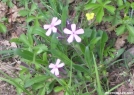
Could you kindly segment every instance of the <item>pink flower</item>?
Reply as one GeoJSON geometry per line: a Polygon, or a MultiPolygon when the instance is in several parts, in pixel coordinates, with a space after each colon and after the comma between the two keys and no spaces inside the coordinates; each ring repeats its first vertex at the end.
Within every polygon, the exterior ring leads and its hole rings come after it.
{"type": "Polygon", "coordinates": [[[77,42],[81,42],[81,38],[77,35],[79,34],[83,34],[84,32],[85,31],[81,28],[77,30],[76,29],[76,25],[75,24],[71,24],[71,30],[70,30],[66,28],[64,30],[65,35],[66,34],[70,34],[70,35],[67,40],[70,44],[72,41],[73,43],[74,37],[77,42]]]}
{"type": "Polygon", "coordinates": [[[49,66],[49,68],[52,68],[51,73],[57,75],[55,76],[59,76],[59,68],[63,67],[64,65],[64,63],[61,63],[60,65],[60,61],[62,60],[58,59],[57,58],[56,64],[51,63],[49,66]]]}
{"type": "Polygon", "coordinates": [[[57,32],[57,28],[55,26],[59,25],[60,23],[61,25],[61,20],[59,18],[59,21],[57,17],[53,17],[52,22],[51,20],[51,24],[47,25],[49,24],[47,24],[43,26],[45,30],[46,28],[47,30],[46,34],[47,36],[51,35],[51,32],[52,30],[55,34],[57,32]]]}

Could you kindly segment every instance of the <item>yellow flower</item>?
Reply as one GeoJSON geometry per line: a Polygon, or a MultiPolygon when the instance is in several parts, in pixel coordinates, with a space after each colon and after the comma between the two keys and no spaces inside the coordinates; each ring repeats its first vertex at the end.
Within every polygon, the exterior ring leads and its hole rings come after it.
{"type": "Polygon", "coordinates": [[[86,13],[87,20],[90,20],[94,18],[94,13],[86,13]]]}

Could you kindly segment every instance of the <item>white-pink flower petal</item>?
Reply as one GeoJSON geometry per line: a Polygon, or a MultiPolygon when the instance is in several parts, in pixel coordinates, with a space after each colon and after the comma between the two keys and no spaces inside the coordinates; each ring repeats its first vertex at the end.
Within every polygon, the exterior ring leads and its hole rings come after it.
{"type": "Polygon", "coordinates": [[[56,64],[58,66],[61,60],[59,59],[57,59],[56,64]]]}
{"type": "Polygon", "coordinates": [[[57,32],[57,28],[56,27],[52,27],[53,32],[56,33],[57,32]]]}
{"type": "Polygon", "coordinates": [[[63,67],[65,64],[63,63],[60,64],[60,61],[62,60],[58,59],[57,58],[56,64],[51,63],[49,66],[49,68],[52,68],[51,73],[57,75],[55,76],[59,76],[59,68],[63,67]]]}
{"type": "Polygon", "coordinates": [[[66,28],[63,30],[65,34],[72,34],[72,31],[66,28]]]}
{"type": "Polygon", "coordinates": [[[51,26],[53,24],[54,25],[58,18],[57,17],[53,17],[52,19],[51,26]]]}
{"type": "Polygon", "coordinates": [[[50,28],[50,25],[45,25],[43,26],[45,30],[46,29],[50,28]]]}
{"type": "Polygon", "coordinates": [[[84,32],[84,30],[83,29],[79,29],[74,32],[77,34],[83,34],[84,32]]]}
{"type": "Polygon", "coordinates": [[[74,36],[76,41],[79,42],[81,42],[81,38],[77,35],[74,36]]]}
{"type": "Polygon", "coordinates": [[[52,62],[49,66],[49,68],[54,68],[55,66],[52,62]]]}
{"type": "Polygon", "coordinates": [[[50,36],[52,29],[50,27],[46,33],[47,36],[50,36]]]}
{"type": "Polygon", "coordinates": [[[59,21],[57,17],[53,17],[51,23],[52,24],[47,25],[49,24],[47,24],[43,26],[45,30],[46,29],[47,30],[46,35],[49,36],[51,35],[51,31],[52,32],[56,33],[57,31],[56,25],[57,25],[61,24],[61,20],[59,18],[59,21]]]}
{"type": "Polygon", "coordinates": [[[66,64],[62,63],[60,64],[56,67],[60,68],[64,66],[66,64]]]}
{"type": "Polygon", "coordinates": [[[71,26],[72,32],[76,31],[76,24],[71,24],[71,26]]]}
{"type": "Polygon", "coordinates": [[[59,71],[56,67],[55,69],[55,75],[58,76],[59,75],[59,71]]]}
{"type": "Polygon", "coordinates": [[[74,37],[72,36],[74,35],[70,35],[67,40],[69,44],[70,43],[72,42],[74,37]]]}
{"type": "Polygon", "coordinates": [[[60,19],[58,20],[54,23],[55,26],[61,24],[61,20],[60,19]]]}
{"type": "Polygon", "coordinates": [[[53,75],[55,73],[55,69],[53,69],[50,71],[53,75]]]}

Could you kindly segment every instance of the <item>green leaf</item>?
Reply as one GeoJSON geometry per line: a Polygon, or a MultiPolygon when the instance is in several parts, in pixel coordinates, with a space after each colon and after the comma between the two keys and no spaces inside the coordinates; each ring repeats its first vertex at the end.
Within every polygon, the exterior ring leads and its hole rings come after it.
{"type": "Polygon", "coordinates": [[[101,38],[99,37],[95,37],[97,38],[93,38],[90,42],[90,45],[93,45],[91,47],[95,45],[101,38]]]}
{"type": "Polygon", "coordinates": [[[94,9],[100,6],[101,5],[93,3],[89,3],[85,5],[85,10],[94,9]]]}
{"type": "Polygon", "coordinates": [[[130,35],[134,37],[134,27],[130,25],[127,25],[127,29],[128,29],[130,35]]]}
{"type": "Polygon", "coordinates": [[[7,29],[5,25],[1,23],[0,24],[0,32],[5,33],[7,32],[7,29]]]}
{"type": "Polygon", "coordinates": [[[110,0],[106,0],[104,3],[104,5],[106,5],[110,3],[111,1],[110,0]]]}
{"type": "Polygon", "coordinates": [[[85,50],[85,52],[84,57],[86,61],[89,68],[89,72],[90,70],[89,74],[91,74],[92,69],[92,65],[91,61],[92,63],[92,58],[91,54],[89,50],[89,49],[88,45],[85,50]]]}
{"type": "Polygon", "coordinates": [[[48,88],[47,93],[48,94],[53,90],[56,80],[54,80],[50,83],[49,84],[49,88],[48,86],[47,90],[48,88]]]}
{"type": "Polygon", "coordinates": [[[131,8],[134,9],[134,2],[131,3],[131,8]]]}
{"type": "Polygon", "coordinates": [[[35,54],[39,54],[48,50],[47,46],[43,44],[39,44],[39,45],[33,47],[33,50],[37,53],[35,54]]]}
{"type": "Polygon", "coordinates": [[[63,6],[61,19],[62,21],[62,27],[65,27],[66,25],[66,21],[68,17],[68,6],[65,6],[64,8],[63,6]]]}
{"type": "Polygon", "coordinates": [[[123,4],[123,0],[117,0],[117,4],[118,6],[122,6],[123,4]]]}
{"type": "Polygon", "coordinates": [[[116,13],[115,12],[115,7],[108,5],[103,6],[112,14],[116,13]]]}
{"type": "Polygon", "coordinates": [[[51,49],[55,49],[56,48],[58,44],[58,40],[56,34],[54,34],[51,39],[51,49]]]}
{"type": "Polygon", "coordinates": [[[125,25],[122,25],[118,27],[118,29],[117,27],[115,31],[117,35],[120,35],[124,33],[126,28],[125,25]]]}
{"type": "Polygon", "coordinates": [[[35,55],[31,52],[26,50],[18,49],[13,50],[16,52],[14,53],[25,59],[33,61],[33,55],[35,55]]]}
{"type": "Polygon", "coordinates": [[[29,16],[26,20],[27,24],[28,23],[34,20],[35,18],[35,16],[29,16]]]}
{"type": "Polygon", "coordinates": [[[73,63],[73,67],[78,71],[86,73],[89,73],[89,71],[87,70],[88,69],[80,65],[74,64],[73,63]]]}
{"type": "Polygon", "coordinates": [[[41,88],[43,89],[39,89],[38,94],[39,95],[45,95],[46,91],[46,87],[41,88]]]}
{"type": "Polygon", "coordinates": [[[50,77],[42,75],[43,76],[37,76],[33,78],[26,81],[24,87],[26,88],[31,86],[36,83],[43,82],[48,79],[50,78],[50,77]]]}
{"type": "Polygon", "coordinates": [[[99,9],[96,16],[96,20],[100,23],[101,22],[104,15],[104,11],[103,7],[99,7],[101,8],[97,8],[99,9]]]}
{"type": "Polygon", "coordinates": [[[128,37],[128,42],[130,43],[134,43],[134,37],[133,36],[129,34],[128,37]]]}
{"type": "Polygon", "coordinates": [[[31,47],[31,45],[28,40],[27,36],[25,34],[21,34],[20,37],[20,41],[21,41],[26,45],[30,47],[31,47]]]}
{"type": "Polygon", "coordinates": [[[38,5],[36,3],[32,3],[31,10],[31,11],[35,11],[35,8],[36,10],[38,5]]]}
{"type": "Polygon", "coordinates": [[[54,92],[59,92],[65,89],[63,88],[65,87],[60,86],[56,86],[54,89],[54,92]]]}
{"type": "Polygon", "coordinates": [[[45,86],[46,85],[41,82],[38,83],[36,83],[32,85],[32,88],[35,90],[41,89],[41,88],[45,86]]]}
{"type": "Polygon", "coordinates": [[[35,35],[36,34],[44,38],[44,41],[47,41],[49,44],[51,42],[50,38],[47,36],[45,34],[46,31],[42,28],[40,27],[33,27],[32,35],[33,33],[35,35]]]}
{"type": "Polygon", "coordinates": [[[65,64],[70,66],[72,62],[72,64],[74,64],[64,53],[58,50],[52,49],[51,52],[52,54],[64,62],[65,64]]]}
{"type": "Polygon", "coordinates": [[[29,10],[25,9],[19,11],[20,16],[25,16],[29,14],[29,10]]]}

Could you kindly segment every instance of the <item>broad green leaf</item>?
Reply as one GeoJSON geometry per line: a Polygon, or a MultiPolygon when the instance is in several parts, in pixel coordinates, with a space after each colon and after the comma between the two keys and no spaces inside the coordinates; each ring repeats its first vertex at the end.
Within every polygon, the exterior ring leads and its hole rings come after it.
{"type": "Polygon", "coordinates": [[[91,54],[89,50],[89,49],[88,45],[85,50],[85,52],[84,57],[86,61],[89,68],[90,73],[89,71],[90,75],[92,70],[92,65],[94,65],[90,62],[92,62],[92,58],[91,54]]]}
{"type": "Polygon", "coordinates": [[[54,89],[54,92],[59,92],[65,89],[63,88],[65,87],[60,86],[56,86],[54,89]]]}
{"type": "Polygon", "coordinates": [[[134,2],[131,3],[131,8],[134,9],[134,2]]]}
{"type": "Polygon", "coordinates": [[[123,4],[123,0],[117,0],[117,4],[118,6],[122,6],[123,4]]]}
{"type": "Polygon", "coordinates": [[[0,49],[0,55],[3,54],[13,54],[14,52],[14,50],[3,50],[1,51],[0,49]]]}
{"type": "Polygon", "coordinates": [[[43,87],[43,88],[39,90],[38,95],[45,95],[46,91],[46,87],[43,87]]]}
{"type": "Polygon", "coordinates": [[[102,4],[102,0],[96,0],[101,4],[102,4]]]}
{"type": "Polygon", "coordinates": [[[66,21],[68,17],[68,6],[65,6],[64,8],[63,6],[61,19],[62,21],[62,28],[66,26],[66,21]]]}
{"type": "Polygon", "coordinates": [[[40,14],[37,16],[37,19],[44,19],[44,15],[40,14]]]}
{"type": "Polygon", "coordinates": [[[134,27],[130,25],[127,25],[127,28],[131,37],[132,35],[134,38],[134,27]]]}
{"type": "Polygon", "coordinates": [[[35,54],[39,54],[48,50],[47,46],[43,44],[39,44],[39,45],[33,47],[33,50],[37,53],[35,54]]]}
{"type": "Polygon", "coordinates": [[[97,85],[96,90],[97,88],[98,95],[104,95],[104,93],[102,89],[99,75],[98,69],[95,58],[93,53],[92,53],[94,64],[96,77],[96,81],[97,85]]]}
{"type": "Polygon", "coordinates": [[[16,54],[25,59],[33,61],[31,60],[33,60],[33,56],[34,54],[32,52],[25,50],[20,49],[16,49],[14,50],[15,54],[16,54]]]}
{"type": "Polygon", "coordinates": [[[107,32],[99,31],[97,32],[101,34],[101,38],[99,42],[99,51],[98,49],[99,53],[99,56],[101,61],[103,62],[103,57],[105,45],[108,39],[108,37],[106,33],[107,32]]]}
{"type": "Polygon", "coordinates": [[[41,82],[38,83],[36,83],[32,85],[32,89],[37,90],[42,88],[46,85],[41,82]]]}
{"type": "Polygon", "coordinates": [[[36,3],[32,3],[31,10],[31,11],[35,11],[35,8],[36,10],[38,5],[36,3]]]}
{"type": "Polygon", "coordinates": [[[41,76],[37,76],[33,78],[26,81],[24,87],[26,88],[31,86],[36,83],[43,82],[48,79],[50,78],[50,77],[43,75],[41,76]]]}
{"type": "Polygon", "coordinates": [[[47,93],[48,94],[52,91],[53,91],[56,81],[57,80],[53,80],[50,84],[49,82],[49,88],[48,86],[47,90],[48,88],[47,93]]]}
{"type": "Polygon", "coordinates": [[[25,44],[26,45],[30,47],[31,47],[31,45],[28,40],[27,36],[25,34],[21,34],[19,40],[25,44]]]}
{"type": "Polygon", "coordinates": [[[112,14],[115,14],[115,7],[108,5],[103,6],[112,14]]]}
{"type": "Polygon", "coordinates": [[[35,18],[35,16],[29,16],[26,20],[27,24],[28,23],[34,20],[35,18]]]}
{"type": "Polygon", "coordinates": [[[89,73],[89,71],[87,70],[88,69],[82,66],[77,64],[73,64],[73,67],[78,71],[86,73],[89,73]]]}
{"type": "Polygon", "coordinates": [[[51,39],[47,36],[45,34],[46,31],[42,28],[40,27],[33,27],[33,29],[32,34],[42,36],[40,37],[44,38],[44,41],[47,41],[49,44],[51,41],[51,39]]]}
{"type": "Polygon", "coordinates": [[[29,14],[29,10],[25,9],[19,11],[20,16],[25,16],[29,14]]]}
{"type": "Polygon", "coordinates": [[[0,24],[0,32],[5,33],[7,32],[7,29],[5,25],[1,23],[0,24]]]}
{"type": "Polygon", "coordinates": [[[100,6],[99,4],[91,3],[85,5],[85,10],[94,9],[100,6]]]}
{"type": "Polygon", "coordinates": [[[58,44],[58,40],[56,34],[54,34],[51,39],[51,49],[55,49],[56,48],[58,44]]]}
{"type": "Polygon", "coordinates": [[[26,36],[27,36],[28,40],[28,41],[30,44],[30,46],[33,46],[33,37],[31,33],[29,31],[26,36]]]}
{"type": "Polygon", "coordinates": [[[70,66],[71,65],[71,61],[73,65],[74,63],[62,52],[58,50],[53,49],[51,50],[50,50],[52,54],[64,62],[65,64],[70,66]]]}
{"type": "Polygon", "coordinates": [[[115,31],[117,35],[120,35],[124,33],[126,28],[125,25],[122,25],[118,27],[118,29],[117,27],[115,31]]]}
{"type": "Polygon", "coordinates": [[[41,57],[43,57],[43,61],[45,61],[47,63],[48,62],[47,57],[47,53],[46,52],[42,54],[44,55],[41,57]]]}
{"type": "Polygon", "coordinates": [[[90,41],[90,45],[94,45],[102,38],[98,37],[95,37],[97,38],[94,38],[90,41]]]}
{"type": "Polygon", "coordinates": [[[110,0],[106,0],[104,3],[104,5],[106,5],[110,3],[111,1],[110,0]]]}
{"type": "Polygon", "coordinates": [[[101,8],[99,9],[97,15],[96,16],[96,20],[100,23],[101,22],[104,15],[104,11],[103,7],[99,7],[101,8]]]}

